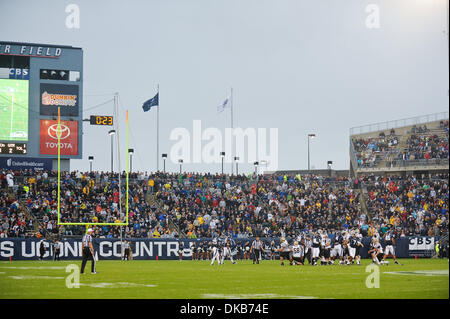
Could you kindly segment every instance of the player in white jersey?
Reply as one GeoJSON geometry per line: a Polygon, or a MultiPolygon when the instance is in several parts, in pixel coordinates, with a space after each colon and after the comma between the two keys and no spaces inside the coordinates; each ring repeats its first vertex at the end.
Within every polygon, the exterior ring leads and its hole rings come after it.
{"type": "Polygon", "coordinates": [[[395,262],[395,264],[398,264],[398,262],[395,255],[395,251],[394,247],[395,243],[395,237],[393,233],[387,232],[384,237],[385,244],[386,246],[385,247],[383,259],[383,262],[386,262],[386,258],[391,255],[395,262]]]}
{"type": "Polygon", "coordinates": [[[295,263],[297,265],[303,265],[304,259],[304,246],[300,245],[298,241],[295,241],[293,246],[292,247],[292,255],[293,263],[295,263]]]}
{"type": "Polygon", "coordinates": [[[382,247],[377,238],[373,238],[371,243],[371,247],[369,251],[368,252],[371,257],[372,257],[373,263],[378,263],[376,264],[380,265],[379,257],[382,253],[382,247]]]}
{"type": "Polygon", "coordinates": [[[284,266],[284,259],[288,259],[292,264],[292,261],[290,255],[291,248],[290,248],[289,244],[286,239],[282,237],[280,240],[280,248],[276,251],[280,252],[280,257],[281,265],[284,266]]]}
{"type": "Polygon", "coordinates": [[[220,264],[222,264],[224,263],[224,259],[228,257],[231,260],[232,264],[235,264],[235,262],[233,259],[233,257],[231,251],[232,245],[231,240],[228,239],[226,243],[224,244],[222,256],[220,264]]]}
{"type": "Polygon", "coordinates": [[[211,265],[214,265],[215,260],[217,260],[217,261],[220,266],[220,250],[218,241],[215,237],[212,241],[212,258],[211,265]]]}

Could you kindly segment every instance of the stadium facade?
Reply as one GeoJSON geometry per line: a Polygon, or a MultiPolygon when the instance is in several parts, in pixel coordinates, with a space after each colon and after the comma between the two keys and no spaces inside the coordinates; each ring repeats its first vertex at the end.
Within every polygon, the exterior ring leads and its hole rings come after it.
{"type": "Polygon", "coordinates": [[[83,88],[83,49],[70,46],[12,42],[0,42],[0,168],[9,169],[57,169],[57,151],[58,147],[56,131],[57,126],[58,106],[61,111],[61,169],[70,171],[70,159],[81,159],[83,147],[82,137],[83,133],[83,100],[82,96],[83,88]]]}

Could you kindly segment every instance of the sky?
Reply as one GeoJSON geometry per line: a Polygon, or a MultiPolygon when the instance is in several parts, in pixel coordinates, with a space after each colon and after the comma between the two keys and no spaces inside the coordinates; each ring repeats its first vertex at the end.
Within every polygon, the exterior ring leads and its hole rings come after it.
{"type": "MultiPolygon", "coordinates": [[[[278,170],[306,169],[308,165],[308,133],[314,133],[318,137],[310,141],[310,168],[323,169],[331,159],[334,169],[349,169],[349,128],[357,126],[446,111],[449,103],[447,9],[445,0],[237,0],[49,1],[0,0],[0,40],[75,46],[83,48],[84,110],[113,98],[115,91],[119,94],[120,163],[123,170],[126,158],[125,109],[130,110],[130,147],[134,148],[133,170],[156,171],[156,108],[144,113],[141,104],[160,90],[160,138],[159,153],[170,153],[177,142],[169,138],[176,128],[184,128],[193,135],[193,120],[200,120],[202,129],[215,128],[222,132],[231,124],[230,108],[219,114],[216,108],[233,92],[233,127],[254,128],[278,128],[278,170]],[[79,28],[68,28],[66,6],[76,4],[79,9],[79,28]],[[377,27],[368,28],[374,13],[379,17],[377,27]]],[[[94,170],[110,170],[109,127],[85,126],[83,138],[83,160],[71,160],[71,170],[89,170],[88,156],[94,156],[94,170]]],[[[218,163],[191,163],[185,157],[183,171],[221,172],[220,158],[218,163]]],[[[91,114],[112,115],[113,103],[109,102],[84,114],[85,119],[91,114]]],[[[179,171],[178,158],[170,155],[165,165],[168,171],[179,171]]],[[[252,163],[239,163],[239,172],[254,171],[252,163]]],[[[225,172],[230,172],[232,164],[225,163],[225,172]]]]}

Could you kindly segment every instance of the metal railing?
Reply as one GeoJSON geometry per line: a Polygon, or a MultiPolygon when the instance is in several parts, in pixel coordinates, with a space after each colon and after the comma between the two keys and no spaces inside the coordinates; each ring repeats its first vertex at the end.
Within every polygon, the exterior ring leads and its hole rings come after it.
{"type": "Polygon", "coordinates": [[[441,112],[439,113],[429,114],[420,116],[402,119],[376,123],[359,126],[350,128],[350,136],[385,130],[388,130],[394,128],[404,127],[432,122],[442,120],[449,120],[449,112],[441,112]]]}

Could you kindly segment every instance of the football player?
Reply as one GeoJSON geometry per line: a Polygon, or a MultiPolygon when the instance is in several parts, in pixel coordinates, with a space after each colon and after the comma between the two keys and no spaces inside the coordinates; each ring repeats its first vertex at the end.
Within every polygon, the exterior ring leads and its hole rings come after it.
{"type": "Polygon", "coordinates": [[[284,259],[288,259],[292,264],[292,261],[290,255],[291,249],[286,239],[282,237],[281,239],[280,237],[280,248],[276,251],[280,252],[280,257],[281,265],[284,266],[284,259]]]}
{"type": "Polygon", "coordinates": [[[312,241],[311,255],[312,263],[313,265],[317,265],[317,261],[319,258],[320,253],[321,237],[317,231],[313,236],[312,241]]]}
{"type": "Polygon", "coordinates": [[[395,264],[399,264],[396,258],[395,253],[394,247],[395,243],[394,234],[388,231],[386,233],[384,237],[385,244],[386,246],[385,247],[383,259],[383,262],[386,262],[386,258],[391,255],[395,262],[395,264]]]}
{"type": "Polygon", "coordinates": [[[219,243],[217,239],[218,238],[214,238],[211,243],[212,247],[212,258],[211,265],[214,265],[215,260],[217,260],[217,261],[220,266],[220,254],[219,243]]]}
{"type": "Polygon", "coordinates": [[[343,250],[342,246],[343,238],[339,231],[337,232],[335,236],[333,241],[333,245],[331,254],[333,262],[336,258],[339,258],[339,263],[340,265],[344,264],[343,254],[343,250]]]}
{"type": "Polygon", "coordinates": [[[382,248],[380,243],[379,242],[378,238],[374,237],[371,242],[371,246],[368,252],[369,256],[373,257],[372,258],[372,263],[377,263],[379,266],[380,264],[379,256],[382,254],[382,248]]]}
{"type": "Polygon", "coordinates": [[[292,255],[293,263],[297,265],[303,265],[304,259],[304,247],[301,245],[300,245],[298,241],[295,241],[293,246],[292,247],[292,255]]]}

